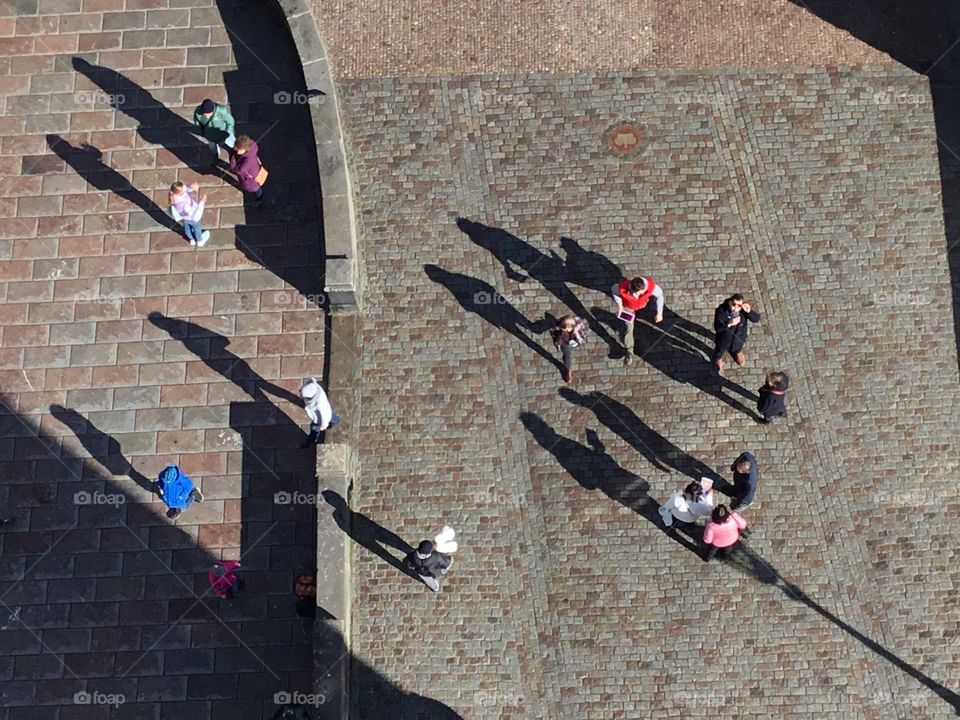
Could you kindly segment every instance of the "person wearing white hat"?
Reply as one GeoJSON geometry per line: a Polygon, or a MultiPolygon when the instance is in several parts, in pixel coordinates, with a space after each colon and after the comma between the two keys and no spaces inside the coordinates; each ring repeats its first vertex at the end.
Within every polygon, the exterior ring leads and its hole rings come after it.
{"type": "Polygon", "coordinates": [[[310,434],[301,447],[305,448],[312,443],[319,442],[320,434],[329,428],[338,425],[341,419],[334,413],[326,393],[314,377],[304,378],[299,390],[300,395],[304,402],[305,411],[311,422],[310,434]]]}

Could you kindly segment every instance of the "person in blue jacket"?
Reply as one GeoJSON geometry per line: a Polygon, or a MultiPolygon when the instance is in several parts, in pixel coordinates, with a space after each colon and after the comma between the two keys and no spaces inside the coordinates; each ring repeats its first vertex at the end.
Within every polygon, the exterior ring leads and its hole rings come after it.
{"type": "Polygon", "coordinates": [[[161,472],[154,484],[157,493],[168,507],[167,516],[172,519],[176,518],[195,501],[203,502],[203,495],[194,485],[193,481],[181,471],[177,465],[170,465],[161,472]]]}

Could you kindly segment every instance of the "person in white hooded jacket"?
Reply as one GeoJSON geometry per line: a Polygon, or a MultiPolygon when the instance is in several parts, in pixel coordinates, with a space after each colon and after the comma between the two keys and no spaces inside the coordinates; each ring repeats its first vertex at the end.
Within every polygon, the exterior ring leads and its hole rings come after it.
{"type": "Polygon", "coordinates": [[[304,378],[299,390],[300,395],[304,402],[304,408],[311,423],[310,434],[301,447],[306,447],[313,443],[319,442],[320,434],[329,428],[339,424],[340,419],[333,411],[326,393],[314,377],[304,378]]]}
{"type": "Polygon", "coordinates": [[[688,525],[696,525],[701,519],[709,517],[713,509],[713,499],[712,482],[706,478],[698,482],[691,482],[683,490],[673,493],[659,509],[660,514],[670,534],[675,534],[678,522],[688,525]]]}

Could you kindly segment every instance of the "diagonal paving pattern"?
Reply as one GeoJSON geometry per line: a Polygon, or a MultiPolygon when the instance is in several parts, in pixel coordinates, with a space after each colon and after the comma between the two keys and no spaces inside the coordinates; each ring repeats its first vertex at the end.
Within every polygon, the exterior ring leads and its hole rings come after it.
{"type": "MultiPolygon", "coordinates": [[[[860,69],[505,76],[437,79],[359,78],[342,84],[365,246],[368,304],[364,323],[362,473],[354,489],[356,510],[413,544],[447,521],[460,531],[461,550],[440,595],[433,595],[363,548],[354,549],[353,652],[410,691],[429,692],[465,718],[702,718],[712,717],[947,718],[959,701],[950,512],[958,463],[950,442],[958,419],[957,370],[933,120],[927,83],[907,69],[860,69]],[[656,506],[705,466],[722,473],[744,448],[759,456],[763,481],[757,503],[747,511],[755,534],[731,562],[704,564],[686,546],[663,536],[656,506]],[[580,305],[609,336],[616,332],[604,292],[620,274],[653,274],[680,322],[668,335],[647,327],[638,341],[642,359],[627,370],[597,332],[578,355],[575,385],[566,389],[546,354],[552,351],[541,321],[580,305]],[[764,315],[748,346],[749,364],[717,381],[701,352],[716,305],[734,289],[743,292],[764,315]],[[767,369],[781,367],[793,377],[789,422],[762,428],[743,413],[767,369]],[[620,121],[635,125],[643,139],[634,153],[612,153],[604,133],[620,121]],[[909,105],[882,102],[892,91],[917,99],[909,105]]],[[[374,699],[360,699],[360,717],[383,717],[374,699]]]]}
{"type": "Polygon", "coordinates": [[[295,392],[302,376],[323,372],[324,316],[317,306],[321,288],[318,184],[309,116],[302,105],[276,103],[274,94],[303,90],[301,70],[278,11],[269,4],[203,0],[1,0],[0,5],[0,366],[0,515],[13,518],[0,535],[0,718],[186,718],[266,718],[276,713],[275,692],[311,691],[311,628],[294,613],[293,580],[298,573],[315,567],[315,507],[275,501],[275,492],[314,494],[314,452],[300,450],[302,415],[295,392]],[[240,131],[257,139],[270,174],[267,205],[255,209],[205,158],[203,145],[190,131],[193,108],[206,96],[230,104],[240,131]],[[212,237],[203,249],[190,248],[166,215],[166,190],[173,180],[198,181],[210,200],[203,220],[212,237]],[[150,481],[168,462],[176,462],[198,483],[206,498],[172,522],[150,489],[150,481]],[[229,603],[210,596],[205,570],[219,558],[242,559],[246,594],[229,603]]]}

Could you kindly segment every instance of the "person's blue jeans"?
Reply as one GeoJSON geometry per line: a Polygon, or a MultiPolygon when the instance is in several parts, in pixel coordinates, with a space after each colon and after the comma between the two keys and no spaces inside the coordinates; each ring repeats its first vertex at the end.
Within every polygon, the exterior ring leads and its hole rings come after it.
{"type": "Polygon", "coordinates": [[[185,236],[190,240],[198,242],[201,240],[202,230],[200,223],[196,221],[184,219],[182,222],[185,236]]]}
{"type": "MultiPolygon", "coordinates": [[[[219,156],[219,147],[220,143],[213,141],[208,141],[208,146],[211,153],[215,158],[219,156]]],[[[221,143],[228,148],[233,148],[235,144],[235,135],[230,135],[221,143]]]]}
{"type": "MultiPolygon", "coordinates": [[[[310,433],[306,440],[301,447],[305,448],[314,443],[319,443],[323,432],[321,431],[318,423],[311,423],[310,428],[310,433]]],[[[332,416],[327,428],[328,430],[339,424],[341,422],[341,418],[334,413],[332,416]]]]}

